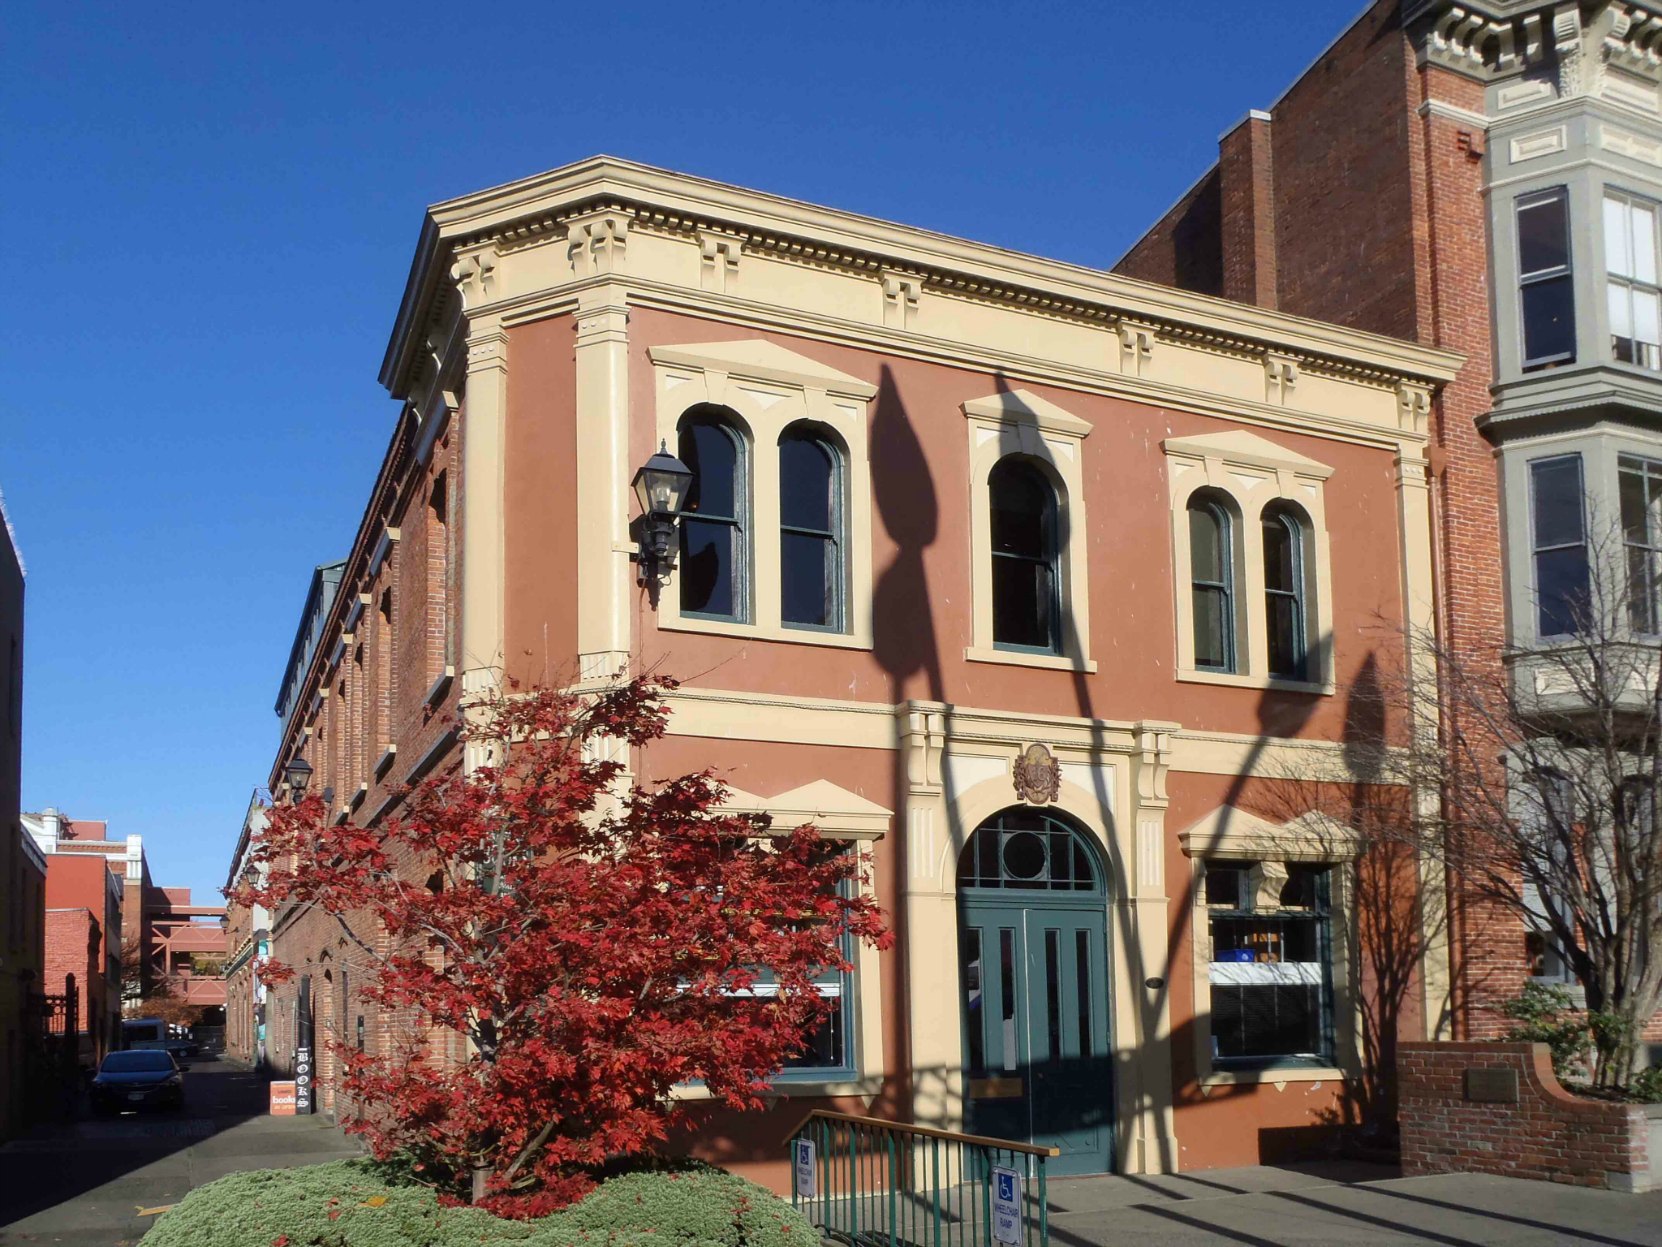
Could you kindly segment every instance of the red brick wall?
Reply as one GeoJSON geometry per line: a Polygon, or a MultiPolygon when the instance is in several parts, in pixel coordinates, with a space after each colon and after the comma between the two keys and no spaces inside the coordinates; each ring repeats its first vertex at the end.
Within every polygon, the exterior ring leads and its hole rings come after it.
{"type": "Polygon", "coordinates": [[[1405,1176],[1450,1172],[1473,1172],[1614,1189],[1648,1189],[1652,1181],[1649,1152],[1649,1123],[1645,1107],[1570,1097],[1553,1075],[1546,1045],[1464,1043],[1404,1043],[1398,1057],[1402,1159],[1405,1176]],[[1510,1070],[1517,1075],[1517,1103],[1473,1102],[1466,1097],[1466,1072],[1473,1068],[1510,1070]]]}
{"type": "Polygon", "coordinates": [[[1271,123],[1260,116],[1251,115],[1220,140],[1219,177],[1223,296],[1232,299],[1274,309],[1279,301],[1275,227],[1276,214],[1271,123]]]}
{"type": "Polygon", "coordinates": [[[1224,262],[1221,229],[1221,184],[1219,168],[1210,169],[1117,264],[1114,271],[1126,276],[1219,297],[1224,293],[1224,262]]]}
{"type": "Polygon", "coordinates": [[[83,1056],[97,1057],[101,1051],[99,1045],[107,1035],[108,1023],[103,1006],[105,980],[101,970],[99,952],[102,938],[100,922],[86,908],[48,910],[45,915],[45,949],[43,983],[46,994],[57,995],[65,993],[67,975],[74,975],[78,1032],[90,1039],[83,1046],[83,1056]]]}

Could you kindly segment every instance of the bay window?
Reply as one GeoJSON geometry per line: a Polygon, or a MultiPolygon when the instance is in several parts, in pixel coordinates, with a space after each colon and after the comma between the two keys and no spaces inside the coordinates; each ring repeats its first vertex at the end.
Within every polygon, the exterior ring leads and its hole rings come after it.
{"type": "Polygon", "coordinates": [[[1662,291],[1658,287],[1656,209],[1649,203],[1620,193],[1607,192],[1603,202],[1603,214],[1607,291],[1612,357],[1617,361],[1653,370],[1662,370],[1662,291]]]}
{"type": "Polygon", "coordinates": [[[1575,361],[1574,299],[1571,260],[1568,205],[1565,189],[1561,187],[1519,198],[1516,208],[1516,230],[1519,271],[1523,361],[1524,370],[1575,361]]]}

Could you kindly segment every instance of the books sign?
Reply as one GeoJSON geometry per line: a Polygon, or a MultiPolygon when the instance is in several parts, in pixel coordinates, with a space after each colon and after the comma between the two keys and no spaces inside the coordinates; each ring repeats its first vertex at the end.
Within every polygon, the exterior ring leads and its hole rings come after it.
{"type": "Polygon", "coordinates": [[[1013,1168],[996,1166],[991,1169],[993,1232],[995,1241],[1006,1244],[1016,1244],[1020,1242],[1022,1217],[1021,1212],[1021,1174],[1013,1168]]]}
{"type": "Polygon", "coordinates": [[[274,1081],[269,1084],[269,1111],[271,1115],[295,1115],[295,1100],[296,1090],[294,1081],[274,1081]]]}

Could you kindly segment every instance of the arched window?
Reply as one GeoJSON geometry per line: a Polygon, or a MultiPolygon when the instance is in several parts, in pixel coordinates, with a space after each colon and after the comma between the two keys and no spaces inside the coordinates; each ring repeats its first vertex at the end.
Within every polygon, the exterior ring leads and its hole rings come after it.
{"type": "Polygon", "coordinates": [[[1020,807],[1005,810],[979,826],[958,858],[958,887],[1089,892],[1105,892],[1104,873],[1088,836],[1063,818],[1035,809],[1020,807]]]}
{"type": "Polygon", "coordinates": [[[743,439],[728,422],[708,415],[684,418],[678,436],[678,455],[693,473],[680,526],[680,610],[687,614],[739,621],[747,617],[746,575],[748,560],[746,522],[747,500],[743,439]]]}
{"type": "Polygon", "coordinates": [[[1237,669],[1235,627],[1234,572],[1235,557],[1232,515],[1220,501],[1205,494],[1198,494],[1188,503],[1193,608],[1194,662],[1197,669],[1231,673],[1237,669]]]}
{"type": "Polygon", "coordinates": [[[1290,507],[1271,505],[1262,512],[1262,522],[1268,667],[1271,676],[1294,680],[1308,680],[1307,595],[1305,556],[1305,525],[1290,507]]]}
{"type": "Polygon", "coordinates": [[[989,475],[991,545],[992,549],[993,639],[996,646],[1055,653],[1060,651],[1059,551],[1059,510],[1056,490],[1035,465],[1015,456],[998,461],[989,475]]]}
{"type": "Polygon", "coordinates": [[[794,426],[785,432],[779,443],[780,500],[781,620],[785,626],[841,631],[844,627],[844,569],[842,455],[827,438],[804,426],[794,426]]]}

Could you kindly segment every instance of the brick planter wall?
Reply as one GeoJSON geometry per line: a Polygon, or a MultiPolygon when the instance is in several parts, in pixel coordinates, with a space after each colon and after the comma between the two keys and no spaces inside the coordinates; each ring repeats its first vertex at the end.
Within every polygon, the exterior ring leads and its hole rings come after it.
{"type": "Polygon", "coordinates": [[[1565,1091],[1552,1072],[1549,1049],[1540,1043],[1402,1043],[1398,1055],[1402,1165],[1405,1176],[1450,1172],[1476,1172],[1626,1191],[1645,1191],[1662,1186],[1662,1147],[1652,1134],[1662,1134],[1662,1106],[1628,1105],[1577,1098],[1565,1091]]]}

